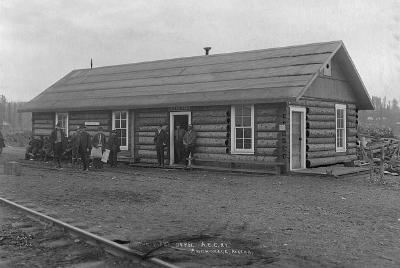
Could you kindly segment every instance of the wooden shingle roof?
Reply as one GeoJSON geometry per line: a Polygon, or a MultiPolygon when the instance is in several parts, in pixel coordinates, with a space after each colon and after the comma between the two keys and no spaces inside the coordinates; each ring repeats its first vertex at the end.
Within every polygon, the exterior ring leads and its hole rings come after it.
{"type": "Polygon", "coordinates": [[[26,104],[20,111],[61,111],[161,107],[184,105],[204,105],[242,102],[262,102],[281,101],[299,98],[327,60],[344,44],[340,41],[251,51],[172,59],[103,67],[88,69],[74,70],[26,104]]]}

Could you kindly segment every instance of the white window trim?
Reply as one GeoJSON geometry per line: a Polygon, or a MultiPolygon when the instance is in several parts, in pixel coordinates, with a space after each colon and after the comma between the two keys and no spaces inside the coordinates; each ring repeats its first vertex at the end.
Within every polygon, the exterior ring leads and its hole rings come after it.
{"type": "Polygon", "coordinates": [[[115,127],[115,113],[120,112],[125,112],[126,114],[126,127],[127,131],[126,136],[126,146],[120,146],[120,150],[123,151],[124,151],[128,150],[129,146],[129,113],[127,110],[120,110],[116,111],[113,111],[112,114],[112,128],[114,131],[115,127]]]}
{"type": "Polygon", "coordinates": [[[236,149],[236,139],[235,122],[236,124],[235,115],[235,105],[232,105],[231,108],[231,154],[254,154],[254,134],[255,130],[254,125],[254,105],[251,105],[251,120],[252,136],[252,140],[251,149],[236,149]]]}
{"type": "Polygon", "coordinates": [[[335,142],[336,152],[346,152],[347,134],[347,124],[346,119],[347,115],[346,110],[346,105],[344,104],[335,104],[335,142]],[[344,128],[343,135],[343,147],[338,147],[337,144],[337,110],[338,110],[341,109],[343,110],[343,122],[344,128]]]}
{"type": "Polygon", "coordinates": [[[55,123],[57,126],[58,120],[58,116],[61,115],[66,115],[66,119],[65,134],[68,138],[69,134],[69,116],[68,112],[56,112],[55,115],[55,123]]]}

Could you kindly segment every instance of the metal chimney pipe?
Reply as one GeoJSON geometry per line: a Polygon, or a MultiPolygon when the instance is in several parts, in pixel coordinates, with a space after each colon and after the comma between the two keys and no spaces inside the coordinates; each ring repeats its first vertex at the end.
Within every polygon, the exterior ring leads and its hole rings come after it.
{"type": "Polygon", "coordinates": [[[211,50],[211,47],[204,47],[205,53],[205,55],[209,55],[209,51],[211,50]]]}

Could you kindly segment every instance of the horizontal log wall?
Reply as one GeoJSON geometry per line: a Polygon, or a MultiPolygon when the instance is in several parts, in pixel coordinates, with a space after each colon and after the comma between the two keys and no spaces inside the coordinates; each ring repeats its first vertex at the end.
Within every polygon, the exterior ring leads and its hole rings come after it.
{"type": "Polygon", "coordinates": [[[98,132],[98,128],[101,126],[104,130],[104,134],[108,137],[110,132],[112,128],[112,111],[85,111],[83,112],[69,112],[68,115],[69,126],[68,128],[70,134],[76,131],[77,127],[85,124],[85,122],[99,122],[99,126],[86,126],[86,130],[92,137],[98,132]]]}
{"type": "Polygon", "coordinates": [[[256,133],[255,138],[255,150],[257,157],[267,157],[271,158],[275,162],[280,162],[284,161],[286,145],[286,140],[285,131],[279,131],[279,125],[285,123],[286,115],[286,104],[280,103],[278,104],[259,104],[255,105],[255,120],[256,124],[255,129],[256,133]]]}
{"type": "MultiPolygon", "coordinates": [[[[135,110],[135,148],[134,152],[135,156],[135,161],[143,163],[157,163],[157,155],[154,140],[155,131],[160,124],[164,126],[167,133],[169,136],[169,129],[168,131],[169,121],[169,113],[167,109],[144,109],[140,110],[135,110]]],[[[169,155],[169,145],[164,151],[165,161],[166,165],[168,163],[169,155]]],[[[169,141],[169,137],[167,140],[169,141]]]]}
{"type": "Polygon", "coordinates": [[[32,134],[35,136],[49,136],[53,130],[55,126],[55,113],[38,113],[34,112],[33,114],[32,112],[32,134]]]}
{"type": "Polygon", "coordinates": [[[279,130],[279,124],[284,123],[285,104],[255,104],[254,133],[254,154],[231,154],[231,135],[230,131],[231,123],[231,106],[192,107],[192,121],[194,129],[197,133],[196,147],[194,156],[196,163],[217,161],[236,164],[240,166],[246,166],[246,161],[250,165],[255,162],[267,164],[281,160],[283,155],[282,150],[282,134],[279,130]]]}
{"type": "Polygon", "coordinates": [[[336,152],[336,129],[335,102],[331,102],[312,100],[299,100],[296,104],[307,108],[306,119],[306,145],[306,161],[307,167],[313,167],[336,164],[351,161],[356,159],[356,147],[358,118],[358,114],[354,104],[346,104],[346,152],[336,152]]]}
{"type": "Polygon", "coordinates": [[[229,160],[230,156],[229,151],[230,153],[230,106],[209,106],[205,107],[192,107],[192,121],[193,127],[197,134],[196,146],[194,155],[196,163],[200,163],[204,161],[214,161],[229,160]]]}

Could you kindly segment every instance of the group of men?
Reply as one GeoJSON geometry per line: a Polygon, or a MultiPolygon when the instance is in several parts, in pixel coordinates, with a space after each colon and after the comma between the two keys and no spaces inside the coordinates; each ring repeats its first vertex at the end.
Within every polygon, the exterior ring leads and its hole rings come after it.
{"type": "Polygon", "coordinates": [[[120,152],[120,139],[118,138],[116,130],[113,130],[107,140],[102,127],[98,127],[98,131],[92,138],[86,130],[86,126],[84,125],[79,126],[74,133],[72,133],[68,140],[62,128],[60,123],[58,123],[48,139],[47,136],[41,143],[41,140],[31,140],[30,145],[30,149],[33,154],[40,149],[44,153],[46,161],[47,156],[53,154],[57,168],[61,168],[62,159],[66,152],[71,151],[72,166],[76,166],[79,158],[82,162],[83,170],[87,171],[89,166],[88,164],[89,156],[93,159],[93,167],[100,170],[103,166],[102,157],[105,151],[109,149],[108,161],[112,168],[117,166],[117,153],[120,152]]]}
{"type": "MultiPolygon", "coordinates": [[[[197,135],[193,129],[193,125],[188,125],[188,129],[186,132],[180,125],[176,125],[174,133],[174,150],[175,162],[177,163],[181,162],[185,156],[185,167],[189,167],[191,164],[191,160],[193,157],[195,147],[195,143],[197,135]]],[[[160,125],[155,132],[154,138],[154,142],[156,146],[158,165],[164,167],[164,149],[168,143],[168,136],[162,125],[160,125]]]]}

